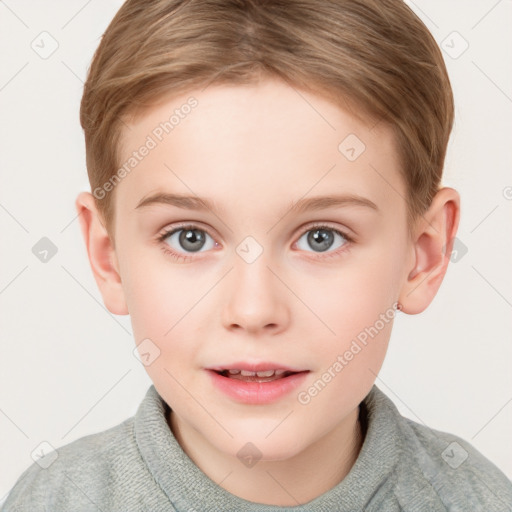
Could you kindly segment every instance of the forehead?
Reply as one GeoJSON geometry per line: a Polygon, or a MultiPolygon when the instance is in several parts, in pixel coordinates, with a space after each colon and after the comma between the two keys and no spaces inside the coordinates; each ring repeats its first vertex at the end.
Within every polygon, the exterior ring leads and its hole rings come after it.
{"type": "Polygon", "coordinates": [[[395,201],[406,193],[399,172],[395,141],[390,127],[383,123],[366,123],[324,97],[295,88],[278,80],[268,79],[256,85],[213,85],[164,100],[127,125],[121,140],[121,165],[126,164],[127,176],[118,184],[116,193],[121,207],[132,212],[144,197],[159,192],[172,192],[211,199],[224,214],[229,206],[256,210],[264,196],[267,209],[277,208],[281,210],[283,205],[307,196],[344,193],[364,196],[376,204],[384,207],[390,196],[395,201]]]}

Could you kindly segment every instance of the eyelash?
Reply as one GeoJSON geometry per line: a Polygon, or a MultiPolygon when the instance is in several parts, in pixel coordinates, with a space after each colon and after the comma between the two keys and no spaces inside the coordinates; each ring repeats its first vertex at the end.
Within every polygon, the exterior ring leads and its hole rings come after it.
{"type": "MultiPolygon", "coordinates": [[[[162,243],[162,251],[176,261],[187,262],[195,258],[194,257],[175,252],[164,242],[166,238],[177,232],[184,230],[197,230],[206,233],[213,238],[207,231],[193,224],[187,224],[169,229],[162,233],[157,238],[158,242],[162,243]]],[[[334,251],[326,253],[327,254],[318,257],[314,257],[314,259],[326,260],[327,259],[338,256],[342,253],[348,251],[354,240],[344,232],[324,224],[319,223],[309,226],[300,234],[299,239],[305,234],[314,230],[322,229],[334,232],[344,238],[346,242],[343,246],[334,251]]]]}

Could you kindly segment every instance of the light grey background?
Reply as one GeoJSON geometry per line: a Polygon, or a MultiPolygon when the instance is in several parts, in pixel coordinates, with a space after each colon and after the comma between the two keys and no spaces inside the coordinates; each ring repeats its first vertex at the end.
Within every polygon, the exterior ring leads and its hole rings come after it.
{"type": "MultiPolygon", "coordinates": [[[[0,42],[2,46],[0,73],[0,170],[1,174],[0,203],[1,247],[0,286],[1,341],[0,381],[0,504],[19,476],[33,461],[31,453],[57,448],[83,436],[110,428],[134,414],[151,381],[132,352],[135,346],[128,317],[112,316],[104,307],[91,272],[74,207],[75,196],[88,188],[82,131],[79,122],[79,104],[87,68],[100,37],[122,2],[118,0],[29,2],[9,0],[0,3],[0,42]],[[50,238],[58,252],[44,264],[31,251],[42,237],[50,238]],[[40,55],[51,50],[54,39],[59,45],[52,55],[40,55]]],[[[462,199],[462,216],[458,236],[463,248],[450,266],[437,298],[423,314],[414,316],[398,315],[387,358],[376,383],[391,397],[404,415],[435,428],[453,433],[469,441],[512,479],[512,399],[511,286],[512,120],[511,0],[408,1],[441,45],[452,83],[456,105],[456,119],[446,162],[444,184],[458,189],[462,199]]]]}

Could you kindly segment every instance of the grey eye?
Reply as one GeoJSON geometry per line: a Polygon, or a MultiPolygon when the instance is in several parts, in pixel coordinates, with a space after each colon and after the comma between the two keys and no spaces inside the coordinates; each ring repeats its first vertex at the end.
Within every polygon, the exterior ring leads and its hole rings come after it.
{"type": "Polygon", "coordinates": [[[315,252],[324,252],[330,249],[337,249],[346,243],[347,239],[339,232],[331,228],[322,227],[309,230],[303,234],[297,243],[298,247],[303,250],[307,250],[306,246],[301,247],[300,243],[302,239],[306,238],[306,242],[308,246],[313,248],[315,252]],[[333,247],[336,237],[342,242],[333,247]]]}
{"type": "Polygon", "coordinates": [[[199,252],[207,243],[207,237],[212,241],[210,249],[214,247],[214,241],[205,231],[195,228],[180,228],[170,233],[166,238],[166,243],[172,247],[172,249],[178,252],[182,251],[189,252],[199,252]]]}

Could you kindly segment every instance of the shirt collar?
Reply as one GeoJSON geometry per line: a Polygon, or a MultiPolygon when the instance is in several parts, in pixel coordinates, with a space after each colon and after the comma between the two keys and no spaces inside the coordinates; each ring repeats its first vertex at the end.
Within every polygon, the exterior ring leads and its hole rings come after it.
{"type": "Polygon", "coordinates": [[[286,510],[299,512],[328,511],[343,509],[352,510],[363,510],[377,490],[388,478],[399,460],[400,434],[397,418],[400,416],[395,406],[387,396],[374,385],[362,403],[363,410],[366,409],[367,431],[357,460],[345,478],[333,488],[305,504],[297,506],[285,507],[260,504],[245,500],[230,493],[214,482],[194,464],[178,443],[167,423],[168,406],[158,393],[155,387],[151,385],[137,411],[134,419],[135,439],[141,455],[151,474],[165,493],[177,511],[204,510],[205,504],[211,504],[215,510],[246,512],[275,512],[286,510]]]}

